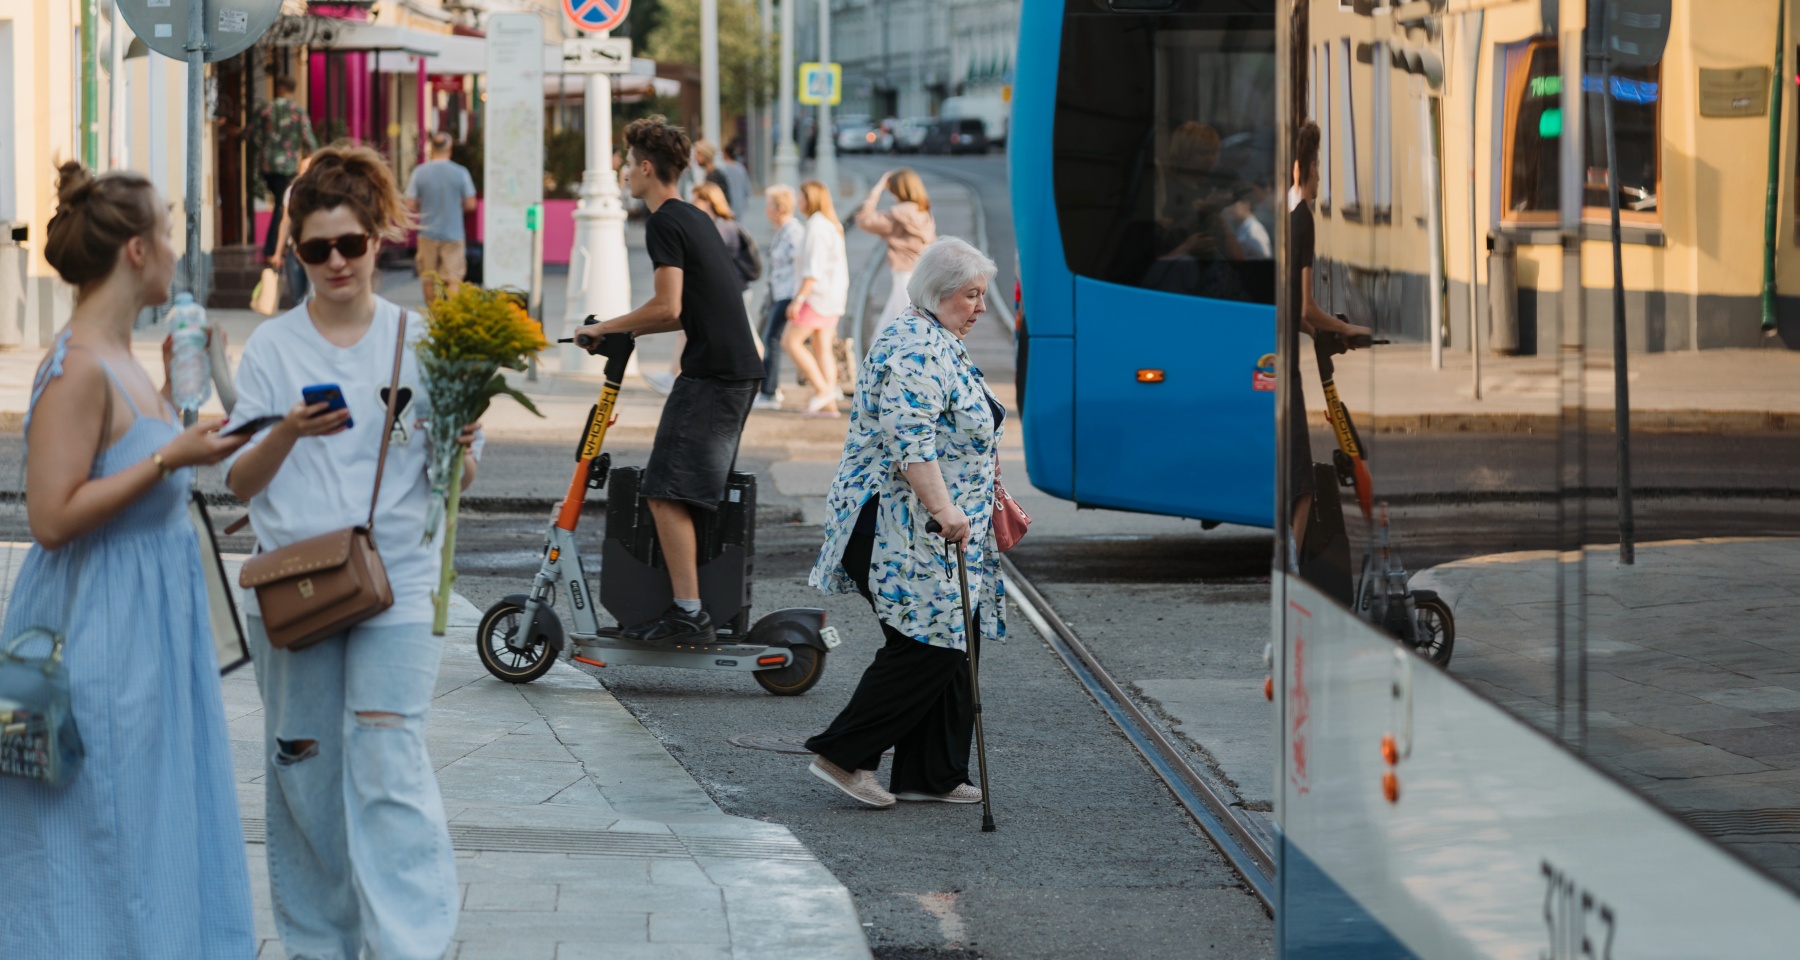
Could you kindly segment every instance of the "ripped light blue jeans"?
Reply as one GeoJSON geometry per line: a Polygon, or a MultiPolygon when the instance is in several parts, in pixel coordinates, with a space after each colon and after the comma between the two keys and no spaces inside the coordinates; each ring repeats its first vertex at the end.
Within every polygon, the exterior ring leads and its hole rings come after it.
{"type": "Polygon", "coordinates": [[[426,624],[355,628],[297,652],[272,649],[260,618],[249,617],[247,634],[265,714],[267,852],[276,926],[290,960],[358,960],[365,948],[371,960],[440,960],[451,946],[457,922],[459,889],[441,794],[425,743],[426,722],[443,645],[426,624]]]}

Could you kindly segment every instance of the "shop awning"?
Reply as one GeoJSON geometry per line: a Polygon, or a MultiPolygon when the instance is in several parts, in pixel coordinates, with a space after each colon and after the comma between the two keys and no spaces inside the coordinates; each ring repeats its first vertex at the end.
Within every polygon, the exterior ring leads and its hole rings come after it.
{"type": "MultiPolygon", "coordinates": [[[[488,64],[485,38],[438,33],[412,28],[319,17],[307,17],[307,28],[288,31],[288,36],[273,41],[279,45],[304,46],[316,51],[369,52],[376,54],[377,71],[387,73],[411,73],[417,71],[418,57],[425,57],[427,73],[447,75],[484,74],[488,64]]],[[[543,51],[545,73],[560,73],[562,60],[560,45],[544,44],[543,51]]]]}

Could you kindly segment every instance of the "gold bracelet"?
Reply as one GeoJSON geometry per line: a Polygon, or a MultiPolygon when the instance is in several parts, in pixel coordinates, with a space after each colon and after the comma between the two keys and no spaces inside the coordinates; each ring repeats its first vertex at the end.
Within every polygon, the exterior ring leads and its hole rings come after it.
{"type": "Polygon", "coordinates": [[[167,479],[175,471],[166,462],[160,452],[152,452],[151,459],[161,472],[161,479],[167,479]]]}

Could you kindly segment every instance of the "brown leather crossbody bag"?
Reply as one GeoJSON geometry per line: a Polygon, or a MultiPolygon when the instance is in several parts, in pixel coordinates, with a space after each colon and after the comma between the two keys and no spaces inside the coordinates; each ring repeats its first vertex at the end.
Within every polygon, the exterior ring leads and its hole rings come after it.
{"type": "Polygon", "coordinates": [[[269,643],[277,649],[296,650],[306,648],[392,607],[394,596],[373,537],[376,507],[396,412],[395,406],[406,339],[407,312],[401,311],[393,367],[368,520],[364,525],[335,530],[246,559],[239,577],[240,586],[255,589],[269,643]]]}

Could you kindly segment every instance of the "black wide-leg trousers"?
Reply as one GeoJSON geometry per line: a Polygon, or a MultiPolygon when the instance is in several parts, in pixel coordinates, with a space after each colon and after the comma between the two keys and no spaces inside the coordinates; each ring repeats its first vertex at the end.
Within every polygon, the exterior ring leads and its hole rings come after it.
{"type": "MultiPolygon", "coordinates": [[[[969,781],[969,756],[975,718],[967,658],[962,651],[921,643],[882,623],[886,643],[865,671],[849,703],[824,732],[806,741],[807,748],[846,771],[878,770],[883,752],[890,746],[895,748],[889,790],[944,794],[969,781]]],[[[867,580],[873,537],[852,535],[842,564],[865,598],[870,598],[867,580]]],[[[971,656],[979,657],[979,621],[974,635],[969,638],[971,656]]]]}

